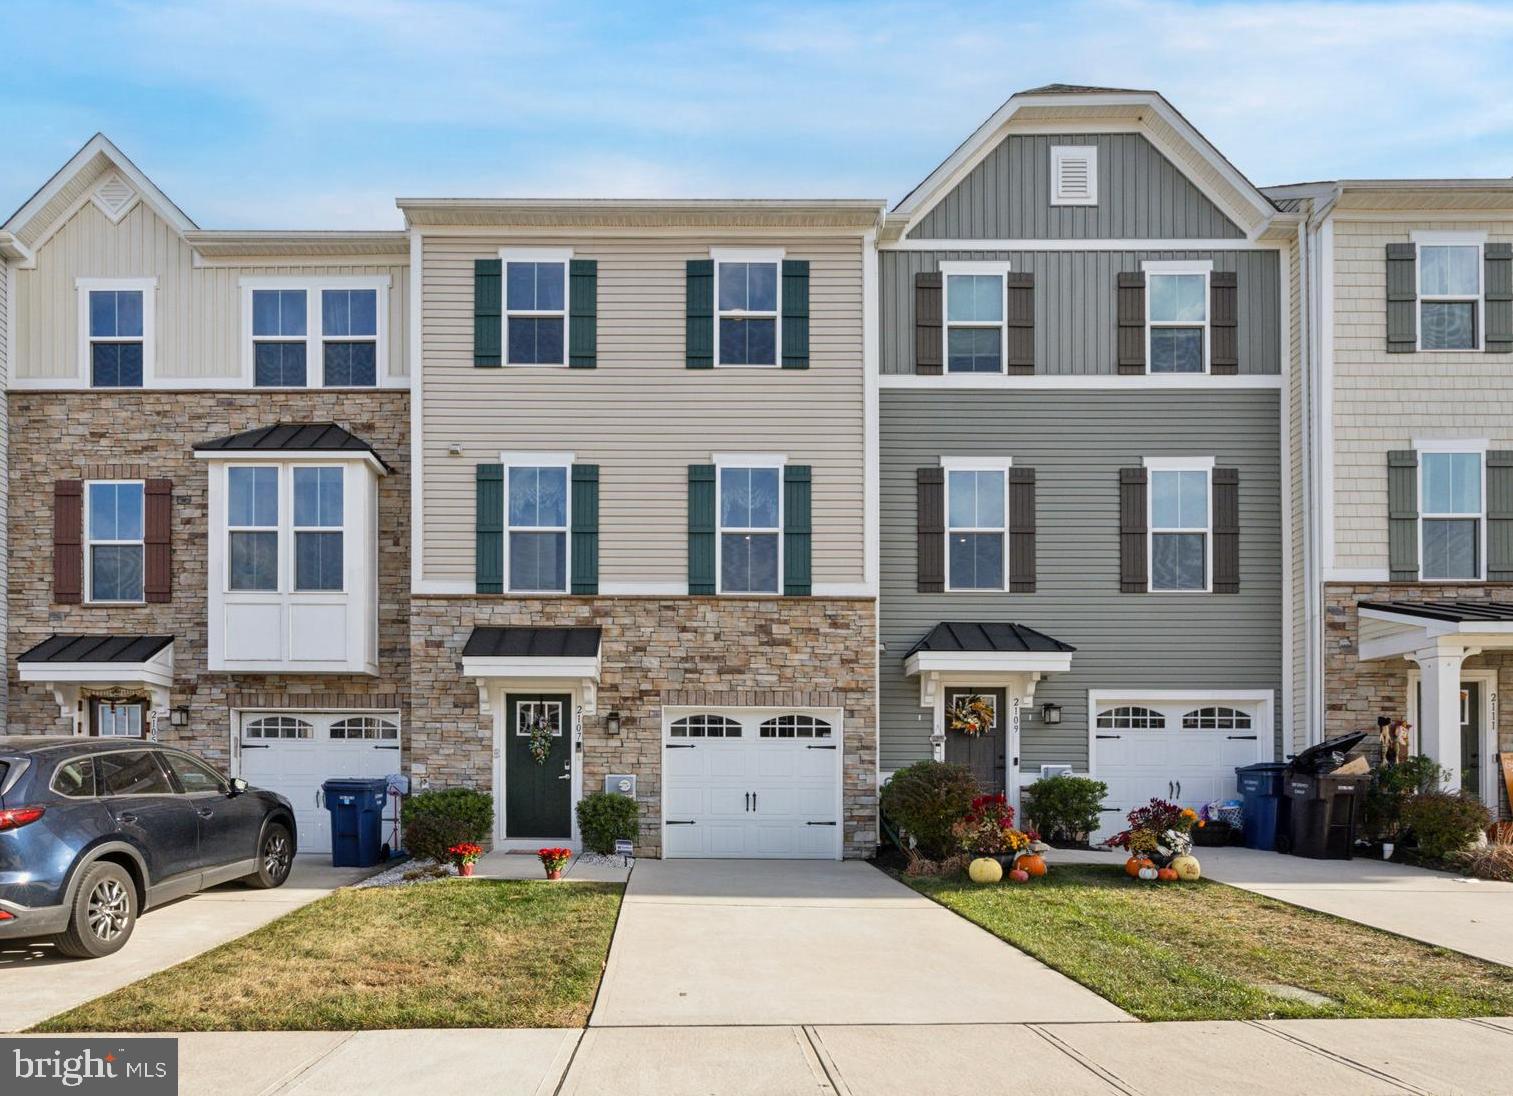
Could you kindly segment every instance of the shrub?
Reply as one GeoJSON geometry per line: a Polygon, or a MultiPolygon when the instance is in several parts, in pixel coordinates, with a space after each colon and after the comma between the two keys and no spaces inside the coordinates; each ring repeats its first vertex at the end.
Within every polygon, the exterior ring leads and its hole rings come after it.
{"type": "Polygon", "coordinates": [[[1100,823],[1101,805],[1107,794],[1107,787],[1102,781],[1069,775],[1058,775],[1037,781],[1022,792],[1024,812],[1046,841],[1085,842],[1089,834],[1097,830],[1100,823]]]}
{"type": "Polygon", "coordinates": [[[1426,755],[1415,755],[1398,764],[1384,764],[1375,771],[1363,805],[1362,829],[1366,834],[1379,840],[1396,841],[1403,827],[1402,807],[1410,796],[1437,790],[1446,773],[1434,760],[1426,755]]]}
{"type": "Polygon", "coordinates": [[[494,817],[493,796],[468,788],[452,788],[418,793],[405,799],[401,807],[404,847],[415,857],[447,864],[453,859],[450,848],[461,843],[479,843],[491,833],[494,817]]]}
{"type": "Polygon", "coordinates": [[[613,853],[616,840],[622,839],[634,841],[638,834],[639,807],[635,799],[625,795],[606,792],[595,792],[582,798],[576,808],[580,834],[585,847],[593,852],[605,855],[613,853]]]}
{"type": "Polygon", "coordinates": [[[1490,813],[1479,801],[1463,793],[1426,792],[1409,796],[1401,808],[1402,825],[1412,836],[1420,853],[1430,858],[1443,860],[1454,854],[1462,853],[1491,822],[1490,813]]]}
{"type": "Polygon", "coordinates": [[[975,778],[965,766],[932,761],[922,761],[895,772],[882,790],[880,802],[883,815],[912,839],[919,854],[933,860],[943,859],[958,851],[958,845],[952,833],[952,825],[965,816],[979,792],[975,778]]]}

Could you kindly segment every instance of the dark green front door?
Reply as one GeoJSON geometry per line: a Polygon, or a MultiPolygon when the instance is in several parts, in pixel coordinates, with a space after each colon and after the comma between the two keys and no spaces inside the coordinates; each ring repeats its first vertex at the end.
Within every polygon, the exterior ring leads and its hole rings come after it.
{"type": "Polygon", "coordinates": [[[571,834],[570,814],[571,798],[571,697],[567,695],[512,694],[508,697],[504,746],[506,838],[570,839],[571,834]],[[531,724],[538,717],[544,718],[552,730],[550,748],[544,762],[538,762],[531,752],[531,724]]]}
{"type": "Polygon", "coordinates": [[[1481,698],[1482,682],[1463,682],[1461,688],[1462,694],[1461,743],[1461,786],[1463,790],[1479,799],[1481,795],[1480,781],[1481,759],[1481,698]]]}

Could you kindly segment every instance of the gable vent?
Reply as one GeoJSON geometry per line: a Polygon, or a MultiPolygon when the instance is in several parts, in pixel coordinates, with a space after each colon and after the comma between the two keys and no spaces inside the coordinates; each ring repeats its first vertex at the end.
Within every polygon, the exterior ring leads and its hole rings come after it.
{"type": "Polygon", "coordinates": [[[102,181],[93,193],[92,198],[95,205],[114,223],[118,223],[134,203],[137,194],[132,187],[118,175],[112,174],[102,181]]]}
{"type": "Polygon", "coordinates": [[[1097,205],[1097,148],[1093,146],[1052,146],[1051,151],[1051,205],[1097,205]]]}

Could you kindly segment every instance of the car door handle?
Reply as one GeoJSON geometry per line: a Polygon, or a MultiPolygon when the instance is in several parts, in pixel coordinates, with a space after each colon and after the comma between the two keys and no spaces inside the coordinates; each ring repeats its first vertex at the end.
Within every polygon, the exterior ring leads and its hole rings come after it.
{"type": "Polygon", "coordinates": [[[115,816],[118,822],[126,824],[133,824],[137,822],[138,818],[136,814],[129,812],[121,812],[115,816]]]}
{"type": "Polygon", "coordinates": [[[207,808],[196,808],[196,814],[203,819],[208,819],[213,817],[214,813],[213,809],[207,808]]]}

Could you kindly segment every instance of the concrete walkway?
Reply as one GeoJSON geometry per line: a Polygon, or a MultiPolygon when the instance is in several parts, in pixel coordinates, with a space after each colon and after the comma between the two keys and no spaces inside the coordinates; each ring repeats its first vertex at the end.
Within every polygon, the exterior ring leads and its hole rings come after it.
{"type": "Polygon", "coordinates": [[[233,882],[143,913],[131,938],[121,951],[101,959],[83,960],[60,957],[50,945],[29,945],[11,941],[0,942],[0,1030],[17,1031],[190,958],[251,931],[370,873],[370,869],[332,868],[327,856],[298,856],[288,881],[280,888],[262,891],[233,882]]]}
{"type": "Polygon", "coordinates": [[[590,1028],[704,1025],[906,1024],[1131,1020],[1129,1016],[1097,995],[860,861],[640,861],[631,875],[590,1028]]]}
{"type": "Polygon", "coordinates": [[[770,1026],[408,1031],[186,1034],[180,1037],[181,1096],[393,1096],[473,1091],[499,1096],[614,1093],[629,1096],[920,1096],[967,1096],[1010,1091],[1019,1096],[1212,1096],[1382,1096],[1390,1093],[1486,1096],[1507,1093],[1507,1062],[1513,1059],[1513,1020],[1320,1020],[1271,1022],[770,1026]]]}

